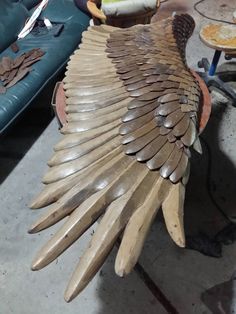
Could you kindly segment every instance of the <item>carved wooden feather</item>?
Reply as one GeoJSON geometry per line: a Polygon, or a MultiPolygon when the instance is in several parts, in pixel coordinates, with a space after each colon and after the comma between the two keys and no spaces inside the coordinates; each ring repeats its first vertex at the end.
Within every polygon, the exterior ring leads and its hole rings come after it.
{"type": "Polygon", "coordinates": [[[122,239],[115,263],[115,270],[118,275],[122,276],[130,272],[139,258],[147,234],[159,208],[162,207],[163,214],[168,232],[177,245],[185,247],[185,240],[183,222],[183,212],[185,188],[189,174],[190,148],[198,138],[198,108],[201,92],[198,83],[191,73],[185,61],[185,49],[187,41],[194,29],[194,20],[188,15],[181,15],[148,25],[138,25],[125,30],[103,25],[90,27],[84,34],[79,49],[71,56],[64,81],[66,100],[67,123],[61,130],[63,137],[55,147],[55,151],[48,163],[49,168],[42,181],[47,185],[31,205],[32,208],[49,207],[42,217],[28,231],[34,233],[49,227],[67,216],[65,223],[39,252],[32,263],[32,270],[39,270],[54,260],[86,231],[98,218],[102,217],[87,249],[81,258],[66,290],[65,298],[68,302],[78,295],[94,276],[105,260],[121,233],[122,239]]]}

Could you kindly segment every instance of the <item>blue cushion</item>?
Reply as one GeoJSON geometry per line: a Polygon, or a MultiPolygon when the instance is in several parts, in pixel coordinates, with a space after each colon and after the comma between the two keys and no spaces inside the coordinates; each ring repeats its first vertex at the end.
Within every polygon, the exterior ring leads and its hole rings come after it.
{"type": "Polygon", "coordinates": [[[14,58],[24,52],[34,48],[41,48],[46,53],[39,62],[32,65],[32,70],[27,76],[12,87],[7,90],[6,94],[0,95],[0,133],[27,107],[34,98],[48,82],[51,79],[61,70],[65,67],[69,57],[77,47],[80,42],[82,32],[86,29],[89,24],[89,17],[85,14],[76,8],[72,1],[68,0],[51,0],[50,3],[53,6],[48,6],[44,12],[45,15],[52,21],[54,20],[60,22],[64,21],[64,28],[59,37],[54,37],[52,33],[50,32],[46,34],[35,36],[31,33],[17,42],[20,50],[17,54],[14,54],[10,48],[7,49],[0,54],[0,58],[7,56],[14,58]],[[60,12],[59,16],[57,16],[57,12],[60,12]],[[68,1],[68,9],[66,4],[68,1]],[[57,10],[56,8],[56,4],[58,4],[57,10]],[[56,11],[52,11],[54,7],[56,11]]]}
{"type": "Polygon", "coordinates": [[[42,18],[45,17],[54,22],[68,22],[73,21],[78,23],[83,26],[87,27],[89,22],[89,18],[88,15],[83,12],[76,7],[73,1],[74,0],[50,0],[46,8],[42,13],[40,17],[42,18]]]}
{"type": "Polygon", "coordinates": [[[21,30],[24,26],[29,14],[28,10],[21,4],[19,3],[14,3],[8,0],[0,0],[1,1],[0,8],[0,52],[4,50],[6,48],[17,39],[17,36],[21,30]]]}
{"type": "Polygon", "coordinates": [[[42,1],[40,0],[11,0],[11,2],[17,2],[22,4],[28,9],[30,9],[37,5],[42,1]]]}
{"type": "Polygon", "coordinates": [[[78,8],[84,12],[90,15],[90,12],[88,11],[87,4],[88,0],[74,0],[75,3],[78,8]]]}
{"type": "Polygon", "coordinates": [[[40,0],[22,0],[21,2],[29,9],[30,9],[37,5],[42,1],[40,0]]]}

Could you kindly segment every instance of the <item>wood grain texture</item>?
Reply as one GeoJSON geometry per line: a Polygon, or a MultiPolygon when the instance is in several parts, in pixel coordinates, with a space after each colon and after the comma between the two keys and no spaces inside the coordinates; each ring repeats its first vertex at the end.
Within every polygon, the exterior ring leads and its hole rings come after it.
{"type": "MultiPolygon", "coordinates": [[[[129,103],[127,112],[122,119],[122,125],[120,129],[120,134],[126,137],[122,144],[128,146],[123,150],[128,154],[135,153],[138,161],[146,161],[149,168],[153,170],[161,168],[170,156],[174,148],[174,143],[184,142],[177,146],[180,150],[184,145],[187,147],[191,146],[197,139],[197,132],[191,121],[198,107],[199,98],[200,92],[198,84],[186,65],[185,58],[185,48],[188,37],[190,36],[194,26],[194,22],[189,16],[183,15],[181,18],[177,17],[173,20],[165,20],[154,29],[154,25],[144,27],[140,25],[133,27],[133,31],[129,30],[128,32],[121,31],[113,32],[108,41],[108,57],[115,63],[120,79],[124,82],[126,89],[133,100],[129,103]],[[151,137],[152,129],[143,137],[143,141],[141,146],[141,139],[138,140],[139,146],[132,145],[132,141],[136,142],[136,139],[131,140],[127,140],[128,134],[134,132],[149,122],[153,117],[154,113],[157,128],[162,136],[157,139],[151,137]],[[128,63],[122,60],[125,55],[130,62],[128,63]],[[151,138],[154,143],[149,143],[151,138]],[[184,106],[188,106],[188,111],[184,106]],[[139,150],[143,147],[143,151],[139,150]]],[[[174,162],[182,162],[174,174],[169,172],[175,170],[173,165],[168,166],[168,171],[160,171],[166,174],[172,182],[176,182],[182,170],[182,176],[184,175],[186,162],[182,159],[174,159],[174,162]]],[[[171,158],[168,163],[172,162],[171,158]]]]}
{"type": "Polygon", "coordinates": [[[201,151],[198,139],[198,108],[201,91],[195,78],[188,68],[185,58],[185,47],[195,24],[189,15],[181,15],[148,25],[137,25],[127,29],[120,29],[104,25],[91,27],[83,34],[82,43],[69,60],[65,77],[63,81],[66,98],[65,110],[67,122],[61,130],[62,138],[55,146],[53,155],[48,162],[49,168],[43,179],[45,187],[31,205],[34,209],[49,206],[45,212],[29,229],[29,233],[35,233],[51,226],[64,219],[64,223],[37,254],[32,264],[32,270],[41,269],[54,260],[78,239],[93,224],[101,217],[98,226],[71,279],[65,293],[65,300],[68,302],[75,298],[87,285],[104,262],[118,237],[122,238],[121,245],[116,258],[115,270],[118,275],[123,276],[129,273],[137,262],[152,222],[161,206],[168,232],[176,244],[182,247],[185,245],[183,222],[184,194],[189,175],[190,146],[194,145],[196,150],[201,151]]]}

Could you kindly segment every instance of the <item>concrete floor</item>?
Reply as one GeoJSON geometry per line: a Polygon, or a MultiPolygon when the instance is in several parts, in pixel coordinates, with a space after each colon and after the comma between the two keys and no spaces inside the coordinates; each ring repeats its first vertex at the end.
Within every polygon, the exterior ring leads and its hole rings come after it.
{"type": "MultiPolygon", "coordinates": [[[[48,103],[45,95],[50,95],[50,89],[37,100],[36,107],[30,110],[0,143],[0,178],[1,182],[0,195],[1,208],[0,229],[0,314],[82,313],[91,314],[124,314],[128,313],[145,314],[179,313],[183,314],[232,313],[236,310],[235,280],[236,258],[236,233],[233,223],[229,232],[217,236],[218,232],[236,220],[236,187],[235,183],[236,173],[236,124],[236,108],[232,107],[229,101],[214,91],[213,96],[213,110],[210,121],[202,136],[203,156],[193,155],[190,181],[188,185],[185,206],[185,225],[188,249],[180,249],[171,241],[167,233],[161,216],[155,221],[140,259],[140,266],[153,281],[153,286],[148,285],[138,269],[125,279],[118,278],[113,271],[115,250],[95,278],[83,293],[69,305],[63,301],[63,291],[74,268],[92,233],[92,228],[88,232],[58,259],[40,272],[31,272],[30,267],[31,261],[36,252],[55,230],[55,227],[36,235],[27,235],[27,229],[40,213],[40,211],[31,211],[26,207],[29,202],[41,188],[40,180],[47,167],[46,163],[52,152],[52,147],[60,137],[55,119],[50,123],[50,116],[47,109],[48,103]]],[[[192,8],[193,1],[189,1],[190,11],[195,18],[197,25],[194,35],[189,44],[187,51],[188,61],[192,68],[196,68],[197,62],[203,56],[212,57],[213,51],[202,45],[198,37],[198,32],[201,26],[209,21],[199,16],[192,8]]],[[[209,0],[198,7],[210,16],[228,19],[232,17],[228,14],[235,9],[232,1],[220,0],[209,0]]]]}

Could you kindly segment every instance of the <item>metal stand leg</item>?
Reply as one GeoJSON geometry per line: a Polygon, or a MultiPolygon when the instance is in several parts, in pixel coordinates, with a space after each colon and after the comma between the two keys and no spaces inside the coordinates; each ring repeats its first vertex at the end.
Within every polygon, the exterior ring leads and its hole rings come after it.
{"type": "Polygon", "coordinates": [[[213,86],[221,91],[231,98],[233,102],[233,106],[236,107],[236,93],[233,89],[233,88],[229,86],[216,75],[215,74],[219,60],[221,55],[221,51],[216,50],[212,61],[211,66],[206,58],[202,58],[202,60],[198,62],[198,64],[199,68],[203,68],[205,72],[198,72],[198,73],[203,79],[208,87],[213,86]]]}
{"type": "Polygon", "coordinates": [[[212,76],[214,75],[219,61],[221,55],[221,51],[216,50],[209,70],[209,75],[212,76]]]}

